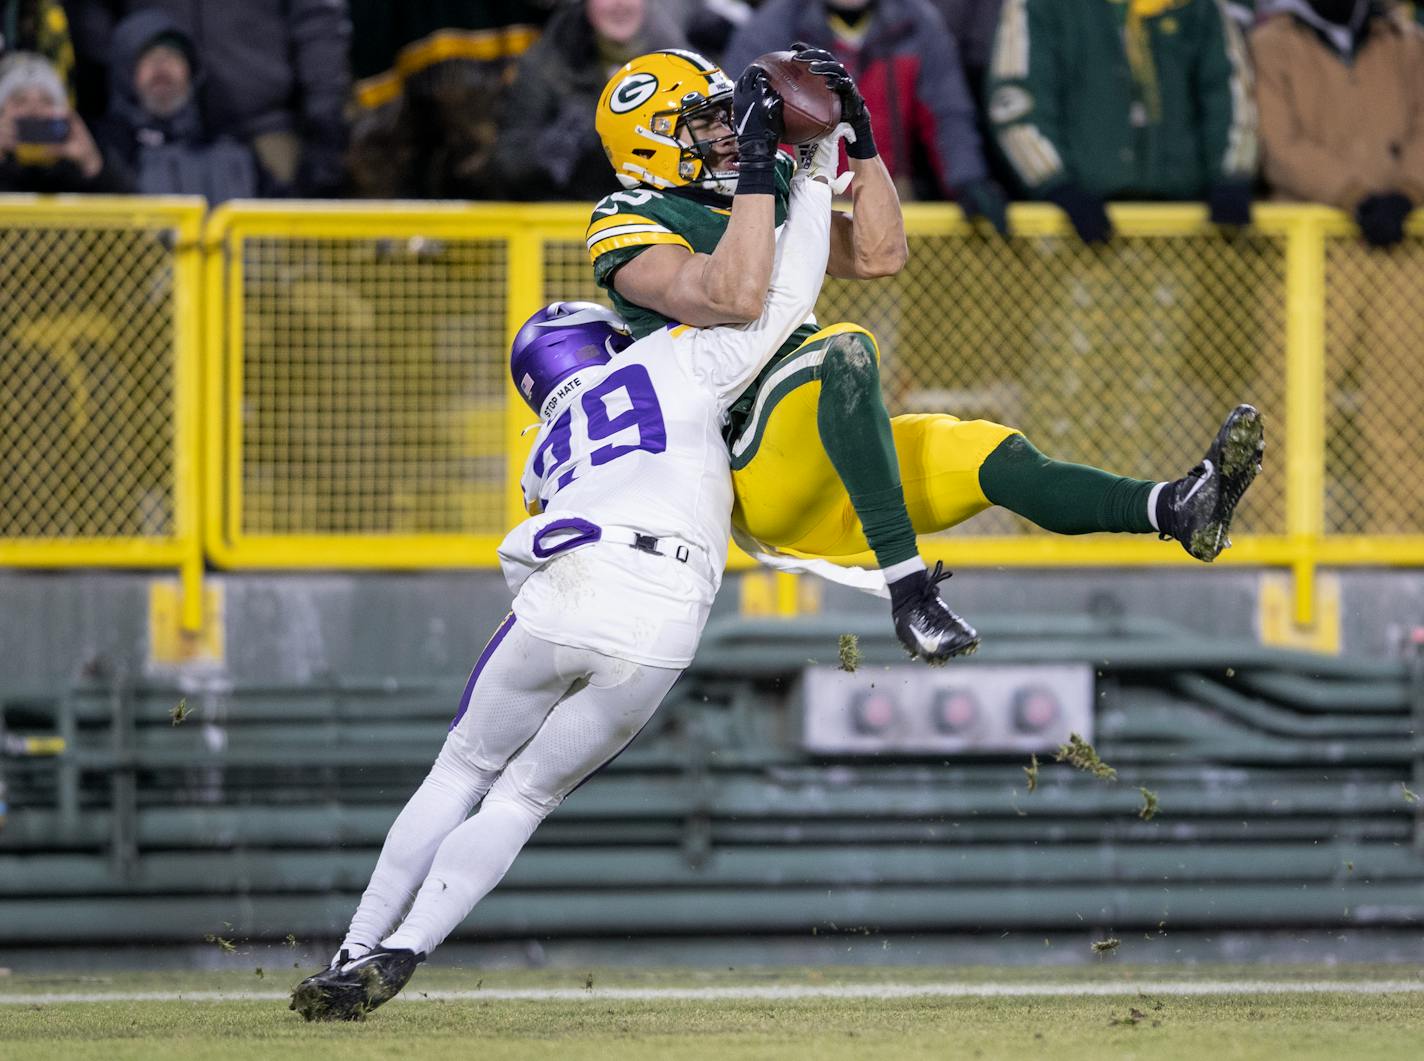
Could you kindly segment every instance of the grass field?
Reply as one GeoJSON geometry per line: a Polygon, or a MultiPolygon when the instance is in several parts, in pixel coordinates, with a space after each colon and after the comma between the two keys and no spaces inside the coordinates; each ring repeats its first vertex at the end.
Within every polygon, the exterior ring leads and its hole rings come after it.
{"type": "Polygon", "coordinates": [[[247,1058],[433,1059],[581,1058],[629,1061],[765,1058],[825,1061],[861,1058],[1207,1058],[1213,1061],[1241,1058],[1418,1058],[1424,1037],[1424,975],[1416,968],[1135,968],[1106,962],[1082,969],[807,969],[478,971],[434,968],[421,970],[404,995],[357,1025],[307,1025],[286,1009],[284,995],[298,972],[103,975],[97,977],[13,976],[0,979],[0,1054],[6,1061],[247,1058]]]}

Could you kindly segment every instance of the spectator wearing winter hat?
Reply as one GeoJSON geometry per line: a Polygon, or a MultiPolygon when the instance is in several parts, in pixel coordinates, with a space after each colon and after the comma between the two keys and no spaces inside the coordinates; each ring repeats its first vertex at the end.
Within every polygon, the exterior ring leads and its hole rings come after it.
{"type": "Polygon", "coordinates": [[[54,67],[39,55],[17,51],[0,62],[0,191],[42,193],[113,193],[127,191],[127,186],[108,166],[82,119],[70,107],[64,85],[54,67]]]}
{"type": "Polygon", "coordinates": [[[185,194],[202,195],[213,205],[232,198],[253,197],[273,189],[249,147],[228,136],[209,136],[197,98],[201,71],[192,40],[163,12],[145,9],[127,17],[115,27],[109,70],[110,76],[109,111],[95,131],[113,165],[124,170],[138,193],[157,195],[185,194]]]}
{"type": "Polygon", "coordinates": [[[344,159],[347,137],[344,110],[351,88],[350,62],[351,30],[347,0],[89,0],[66,0],[74,42],[81,64],[106,67],[115,53],[113,35],[118,21],[138,11],[157,10],[167,14],[194,44],[205,76],[198,92],[207,124],[213,132],[231,136],[252,147],[266,169],[284,186],[293,186],[301,195],[338,195],[345,183],[344,159]]]}

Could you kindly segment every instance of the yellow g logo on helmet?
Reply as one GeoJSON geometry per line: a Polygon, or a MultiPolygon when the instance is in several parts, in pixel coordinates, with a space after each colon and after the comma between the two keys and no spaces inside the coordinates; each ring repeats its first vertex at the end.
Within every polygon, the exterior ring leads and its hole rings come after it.
{"type": "Polygon", "coordinates": [[[615,73],[604,88],[597,106],[595,124],[606,154],[621,183],[628,187],[644,184],[661,189],[697,183],[718,184],[735,181],[735,172],[714,173],[697,145],[685,145],[677,139],[678,128],[690,116],[717,108],[730,108],[733,85],[718,66],[694,52],[669,49],[636,57],[615,73]]]}
{"type": "Polygon", "coordinates": [[[616,114],[624,114],[639,107],[657,92],[658,82],[656,75],[646,72],[638,72],[629,75],[618,82],[610,97],[609,108],[616,114]]]}

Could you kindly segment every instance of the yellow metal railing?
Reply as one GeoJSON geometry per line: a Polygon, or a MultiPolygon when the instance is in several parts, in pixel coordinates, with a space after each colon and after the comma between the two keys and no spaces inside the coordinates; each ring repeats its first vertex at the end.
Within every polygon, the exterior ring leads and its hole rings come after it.
{"type": "MultiPolygon", "coordinates": [[[[532,418],[507,382],[506,345],[517,323],[552,298],[599,298],[584,248],[583,205],[229,203],[203,219],[197,203],[148,200],[0,200],[0,260],[10,264],[0,280],[6,492],[0,499],[0,564],[176,566],[194,586],[203,556],[223,567],[417,568],[494,565],[497,540],[522,514],[516,485],[532,418]]],[[[900,276],[870,283],[828,281],[817,314],[822,323],[853,319],[878,333],[891,412],[940,411],[1014,424],[1048,454],[1146,478],[1175,477],[1196,461],[1229,405],[1252,400],[1268,414],[1267,470],[1242,506],[1225,564],[1278,566],[1295,572],[1297,619],[1308,619],[1318,565],[1424,563],[1424,366],[1417,352],[1424,325],[1424,216],[1416,216],[1406,245],[1387,253],[1367,250],[1342,214],[1314,206],[1259,205],[1252,230],[1227,239],[1193,206],[1115,206],[1118,237],[1106,248],[1084,248],[1052,207],[1015,206],[1013,239],[1005,242],[966,225],[953,207],[907,207],[911,262],[900,276]]],[[[1115,567],[1191,563],[1180,550],[1144,536],[1055,537],[993,510],[925,544],[926,555],[964,565],[1115,567]]],[[[184,592],[185,617],[197,622],[199,594],[184,592]]]]}
{"type": "Polygon", "coordinates": [[[184,619],[191,627],[200,620],[201,539],[199,521],[199,388],[202,291],[199,242],[205,210],[202,199],[0,196],[0,565],[39,567],[143,567],[176,569],[182,575],[184,619]]]}

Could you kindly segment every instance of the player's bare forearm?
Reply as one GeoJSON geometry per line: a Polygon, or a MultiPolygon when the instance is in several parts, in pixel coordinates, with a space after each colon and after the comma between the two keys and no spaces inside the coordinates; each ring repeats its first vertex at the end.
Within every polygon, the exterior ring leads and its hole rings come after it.
{"type": "Polygon", "coordinates": [[[774,195],[747,195],[735,197],[728,226],[716,248],[706,260],[702,282],[712,304],[720,310],[733,314],[731,322],[744,323],[757,319],[762,313],[771,280],[775,247],[774,195]]]}
{"type": "Polygon", "coordinates": [[[684,247],[668,244],[650,247],[614,273],[613,285],[624,298],[678,322],[698,327],[748,323],[760,317],[770,283],[775,244],[773,197],[768,195],[736,196],[727,227],[713,254],[690,254],[684,247]]]}
{"type": "Polygon", "coordinates": [[[850,159],[850,167],[855,176],[851,185],[853,216],[837,213],[833,219],[831,234],[831,251],[827,272],[837,278],[868,279],[893,275],[901,270],[909,257],[900,202],[892,179],[880,158],[876,157],[866,160],[850,159]]]}

